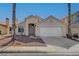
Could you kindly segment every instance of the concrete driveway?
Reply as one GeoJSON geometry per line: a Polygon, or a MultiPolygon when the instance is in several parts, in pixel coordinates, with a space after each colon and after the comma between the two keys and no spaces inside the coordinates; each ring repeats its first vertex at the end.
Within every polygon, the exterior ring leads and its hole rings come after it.
{"type": "Polygon", "coordinates": [[[68,39],[63,37],[42,37],[43,41],[47,44],[53,46],[57,46],[68,49],[74,45],[78,44],[79,42],[77,42],[73,40],[68,39]]]}

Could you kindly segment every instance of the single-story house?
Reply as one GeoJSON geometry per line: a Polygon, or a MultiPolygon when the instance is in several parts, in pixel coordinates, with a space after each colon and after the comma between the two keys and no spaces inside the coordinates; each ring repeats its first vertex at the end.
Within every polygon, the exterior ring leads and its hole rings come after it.
{"type": "Polygon", "coordinates": [[[9,34],[10,32],[9,20],[10,19],[6,18],[6,22],[4,24],[0,22],[0,34],[9,34]]]}
{"type": "Polygon", "coordinates": [[[18,35],[22,35],[20,34],[25,35],[29,35],[42,36],[65,36],[66,34],[65,30],[66,32],[65,27],[57,18],[53,17],[55,16],[50,16],[45,19],[40,18],[42,17],[36,16],[30,15],[32,16],[29,16],[26,18],[25,19],[23,22],[19,23],[17,28],[16,29],[16,34],[18,35]]]}
{"type": "Polygon", "coordinates": [[[2,24],[0,24],[0,34],[6,34],[6,25],[2,24]]]}

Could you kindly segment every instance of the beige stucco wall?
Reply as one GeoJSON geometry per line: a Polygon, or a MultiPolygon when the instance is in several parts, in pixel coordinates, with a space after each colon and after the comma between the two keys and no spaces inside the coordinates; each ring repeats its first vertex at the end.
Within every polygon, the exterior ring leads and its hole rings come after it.
{"type": "Polygon", "coordinates": [[[72,34],[78,33],[79,35],[79,28],[71,28],[72,34]]]}
{"type": "Polygon", "coordinates": [[[26,35],[25,30],[26,30],[25,27],[25,25],[26,27],[25,22],[23,22],[19,24],[18,25],[16,29],[16,34],[18,35],[22,35],[20,34],[26,35]],[[22,33],[18,32],[18,28],[22,26],[24,28],[24,32],[22,33]]]}
{"type": "Polygon", "coordinates": [[[36,37],[37,35],[38,37],[40,33],[39,32],[39,18],[37,17],[32,16],[32,17],[26,19],[25,23],[26,27],[25,28],[26,32],[25,32],[27,36],[28,34],[28,33],[29,31],[28,32],[29,28],[28,25],[31,24],[31,23],[36,25],[35,30],[36,37]]]}
{"type": "Polygon", "coordinates": [[[36,37],[37,36],[39,36],[40,34],[39,30],[40,32],[39,27],[39,18],[34,16],[31,17],[27,18],[26,17],[25,21],[17,25],[19,26],[16,28],[16,33],[17,35],[21,35],[22,34],[18,32],[18,27],[19,27],[23,26],[24,30],[23,35],[28,35],[29,31],[29,27],[28,27],[30,23],[31,25],[31,23],[36,25],[35,30],[36,37]]]}

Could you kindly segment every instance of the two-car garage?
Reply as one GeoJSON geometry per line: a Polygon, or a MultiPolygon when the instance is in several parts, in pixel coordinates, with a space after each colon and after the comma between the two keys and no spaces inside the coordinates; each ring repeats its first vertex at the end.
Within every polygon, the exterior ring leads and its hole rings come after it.
{"type": "Polygon", "coordinates": [[[40,36],[63,36],[63,32],[61,27],[40,27],[40,36]]]}
{"type": "Polygon", "coordinates": [[[65,36],[65,32],[66,34],[65,30],[65,26],[62,24],[61,23],[58,19],[52,16],[50,16],[46,18],[46,20],[40,22],[39,29],[40,27],[40,36],[50,36],[48,37],[53,36],[51,37],[60,36],[65,36]]]}

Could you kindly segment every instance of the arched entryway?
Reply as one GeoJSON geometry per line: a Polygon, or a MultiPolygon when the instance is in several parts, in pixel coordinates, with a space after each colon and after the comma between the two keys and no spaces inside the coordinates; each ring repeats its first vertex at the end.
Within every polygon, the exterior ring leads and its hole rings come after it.
{"type": "Polygon", "coordinates": [[[32,24],[28,24],[28,35],[30,36],[31,35],[35,36],[35,26],[36,28],[35,24],[31,23],[32,24]]]}

